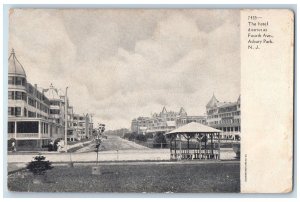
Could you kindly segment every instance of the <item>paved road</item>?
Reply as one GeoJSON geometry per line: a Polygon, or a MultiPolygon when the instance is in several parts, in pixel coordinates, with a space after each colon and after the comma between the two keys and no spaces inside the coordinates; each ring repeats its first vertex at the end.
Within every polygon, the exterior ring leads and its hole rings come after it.
{"type": "MultiPolygon", "coordinates": [[[[125,140],[116,136],[112,136],[102,142],[98,157],[99,161],[151,161],[170,160],[170,149],[150,149],[130,141],[125,140]]],[[[87,162],[96,161],[97,154],[94,152],[95,148],[95,144],[93,141],[91,144],[85,147],[74,153],[67,153],[47,152],[43,153],[47,160],[54,162],[87,162]]],[[[15,153],[8,155],[8,163],[26,163],[31,161],[39,152],[35,153],[15,153]]],[[[227,160],[234,159],[235,155],[232,149],[221,149],[221,160],[227,160]]]]}
{"type": "MultiPolygon", "coordinates": [[[[117,136],[108,136],[107,139],[104,139],[100,147],[100,151],[107,151],[126,150],[150,150],[150,149],[144,146],[134,143],[134,142],[123,139],[117,136]]],[[[95,148],[95,142],[92,142],[91,144],[83,148],[76,151],[76,153],[89,152],[94,152],[95,148]]]]}

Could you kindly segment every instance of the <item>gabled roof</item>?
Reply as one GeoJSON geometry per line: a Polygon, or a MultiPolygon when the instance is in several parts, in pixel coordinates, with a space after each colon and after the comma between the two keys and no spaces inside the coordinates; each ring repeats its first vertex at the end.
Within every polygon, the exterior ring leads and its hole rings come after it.
{"type": "Polygon", "coordinates": [[[183,107],[181,107],[179,112],[180,116],[181,114],[185,114],[186,115],[187,114],[183,107]]]}
{"type": "Polygon", "coordinates": [[[191,122],[168,133],[169,134],[187,133],[214,133],[223,132],[221,131],[216,129],[199,123],[193,122],[191,122]]]}
{"type": "Polygon", "coordinates": [[[166,110],[165,106],[164,106],[161,113],[167,113],[167,110],[166,110]]]}
{"type": "Polygon", "coordinates": [[[213,95],[212,97],[206,106],[208,108],[212,107],[216,107],[219,102],[216,98],[214,94],[213,95]]]}
{"type": "Polygon", "coordinates": [[[9,75],[14,74],[12,75],[22,76],[26,77],[26,74],[24,69],[20,62],[18,60],[16,56],[15,55],[14,49],[12,49],[11,53],[8,60],[8,73],[9,75]]]}

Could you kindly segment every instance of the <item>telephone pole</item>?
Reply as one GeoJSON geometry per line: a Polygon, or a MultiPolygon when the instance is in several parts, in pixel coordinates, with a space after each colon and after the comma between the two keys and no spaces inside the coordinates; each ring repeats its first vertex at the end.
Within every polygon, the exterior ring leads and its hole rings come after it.
{"type": "Polygon", "coordinates": [[[67,139],[68,123],[68,104],[67,93],[68,87],[66,87],[65,94],[65,139],[64,137],[65,141],[65,150],[67,153],[67,139]]]}

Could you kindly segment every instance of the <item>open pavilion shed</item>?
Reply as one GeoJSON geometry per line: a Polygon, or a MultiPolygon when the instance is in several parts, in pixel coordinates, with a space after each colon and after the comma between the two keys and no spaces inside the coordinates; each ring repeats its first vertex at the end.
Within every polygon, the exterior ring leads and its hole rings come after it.
{"type": "Polygon", "coordinates": [[[220,160],[220,133],[223,131],[195,122],[191,122],[170,132],[166,134],[170,139],[170,156],[171,160],[179,160],[190,159],[190,160],[194,159],[205,160],[211,159],[220,160]]]}

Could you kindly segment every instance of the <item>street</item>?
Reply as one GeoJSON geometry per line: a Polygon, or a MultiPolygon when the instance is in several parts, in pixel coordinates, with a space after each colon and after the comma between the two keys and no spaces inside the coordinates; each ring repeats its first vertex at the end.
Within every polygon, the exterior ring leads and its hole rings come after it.
{"type": "MultiPolygon", "coordinates": [[[[100,151],[107,151],[126,150],[149,150],[149,148],[143,146],[135,143],[134,142],[123,139],[117,136],[107,136],[107,139],[103,139],[103,140],[100,146],[100,151]]],[[[93,143],[83,148],[76,151],[76,153],[89,152],[91,152],[95,150],[95,142],[91,142],[93,143]]]]}
{"type": "MultiPolygon", "coordinates": [[[[170,160],[170,149],[152,149],[142,146],[130,141],[121,138],[116,136],[112,136],[102,141],[99,153],[99,161],[151,161],[170,160]]],[[[96,161],[95,143],[91,141],[91,144],[86,146],[74,153],[41,152],[46,158],[46,159],[52,162],[91,162],[96,161]]],[[[8,163],[26,163],[31,161],[39,152],[33,153],[19,152],[14,153],[9,153],[8,158],[8,163]]],[[[234,151],[230,148],[221,149],[221,160],[230,160],[234,159],[235,155],[234,151]]]]}

